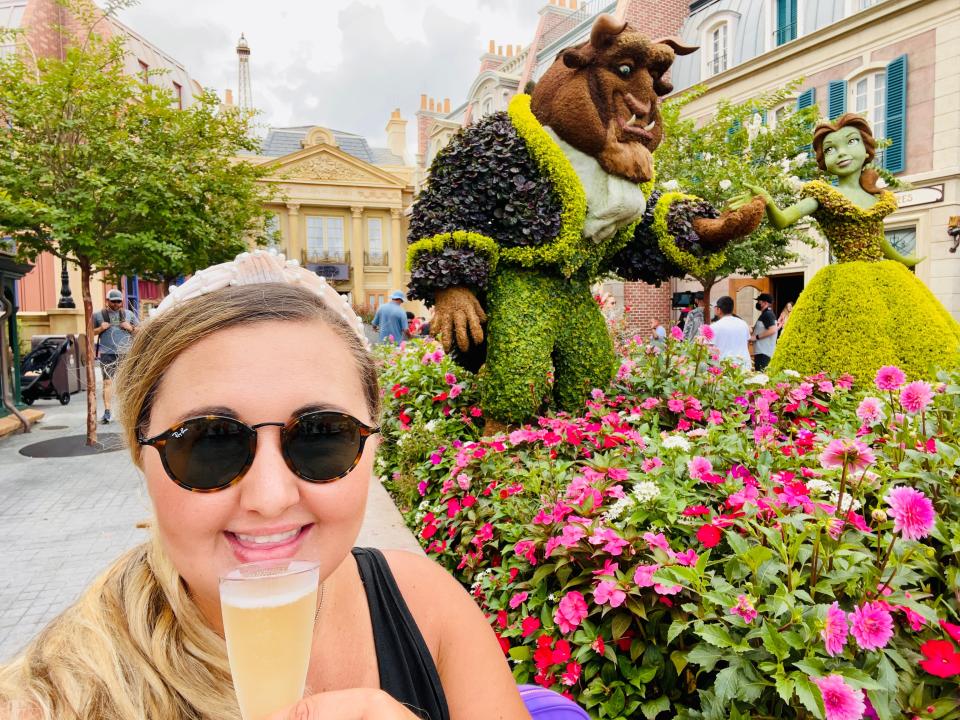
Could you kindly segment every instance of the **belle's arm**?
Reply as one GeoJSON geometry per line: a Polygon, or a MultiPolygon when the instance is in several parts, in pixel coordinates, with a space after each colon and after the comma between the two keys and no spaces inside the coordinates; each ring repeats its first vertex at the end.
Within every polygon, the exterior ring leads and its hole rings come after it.
{"type": "Polygon", "coordinates": [[[784,209],[780,209],[769,193],[762,187],[745,183],[744,186],[754,194],[761,196],[765,200],[767,215],[771,225],[777,229],[783,229],[795,223],[802,218],[815,212],[820,205],[815,198],[804,198],[797,203],[784,209]]]}
{"type": "Polygon", "coordinates": [[[911,256],[904,256],[897,252],[889,242],[885,235],[881,235],[879,242],[882,252],[887,259],[896,261],[901,263],[911,269],[924,259],[911,256]]]}

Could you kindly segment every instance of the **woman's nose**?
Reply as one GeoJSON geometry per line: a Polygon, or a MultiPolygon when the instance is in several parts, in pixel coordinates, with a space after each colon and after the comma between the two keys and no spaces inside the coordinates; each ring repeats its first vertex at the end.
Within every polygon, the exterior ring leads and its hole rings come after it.
{"type": "Polygon", "coordinates": [[[253,463],[239,483],[240,493],[240,503],[243,509],[267,517],[276,517],[300,501],[299,480],[286,464],[280,444],[280,428],[267,427],[258,429],[256,454],[253,463]]]}

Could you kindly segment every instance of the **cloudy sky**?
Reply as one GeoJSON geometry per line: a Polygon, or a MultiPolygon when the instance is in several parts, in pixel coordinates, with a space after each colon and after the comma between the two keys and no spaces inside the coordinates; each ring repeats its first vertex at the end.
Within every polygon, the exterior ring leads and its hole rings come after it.
{"type": "Polygon", "coordinates": [[[415,147],[414,117],[421,93],[437,98],[450,97],[454,106],[462,102],[479,66],[479,57],[492,38],[501,44],[527,44],[531,40],[539,18],[537,11],[547,0],[140,0],[140,4],[121,12],[118,18],[186,66],[194,79],[220,93],[237,85],[236,43],[242,31],[251,45],[251,69],[254,103],[262,112],[262,121],[274,126],[315,124],[362,134],[378,145],[385,145],[384,127],[392,109],[399,107],[407,121],[408,148],[415,147]]]}

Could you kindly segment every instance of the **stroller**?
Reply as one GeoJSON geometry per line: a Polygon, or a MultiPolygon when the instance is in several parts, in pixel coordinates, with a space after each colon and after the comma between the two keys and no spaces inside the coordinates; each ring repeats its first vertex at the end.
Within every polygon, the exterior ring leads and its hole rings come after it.
{"type": "Polygon", "coordinates": [[[37,398],[57,398],[62,405],[68,405],[71,393],[79,390],[79,378],[74,347],[77,338],[71,336],[50,336],[34,339],[39,340],[21,362],[21,396],[24,403],[31,406],[37,398]]]}

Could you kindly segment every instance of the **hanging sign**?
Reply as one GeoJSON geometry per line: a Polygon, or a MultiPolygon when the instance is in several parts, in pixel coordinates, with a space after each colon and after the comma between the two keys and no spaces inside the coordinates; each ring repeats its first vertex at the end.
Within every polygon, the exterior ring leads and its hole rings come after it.
{"type": "Polygon", "coordinates": [[[944,198],[944,184],[940,184],[932,186],[917,188],[910,190],[894,192],[900,209],[915,206],[928,204],[942,202],[944,198]]]}

